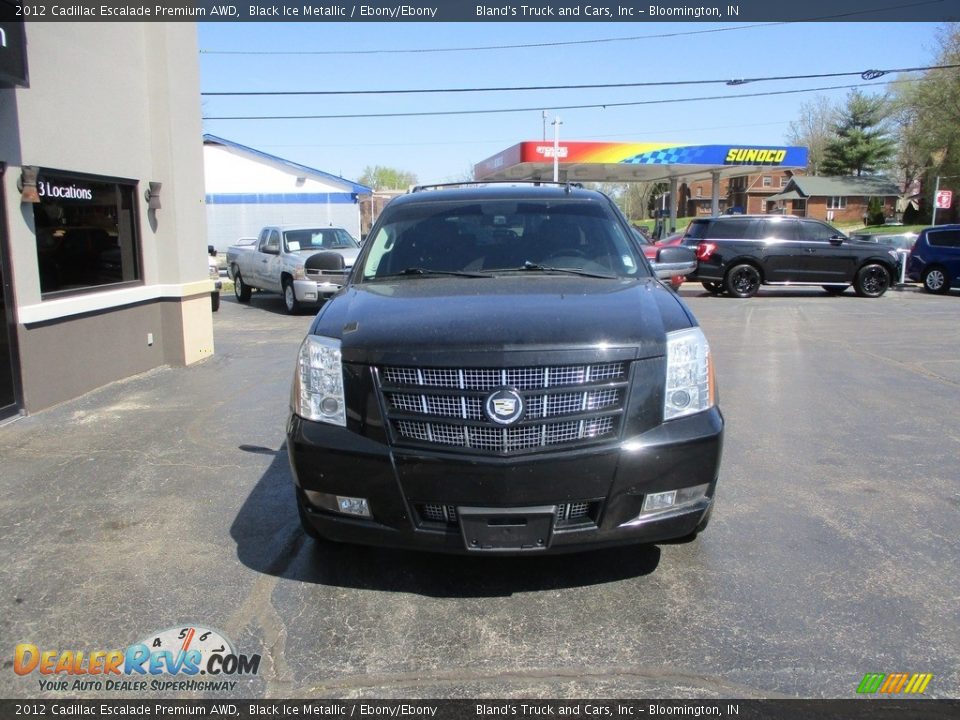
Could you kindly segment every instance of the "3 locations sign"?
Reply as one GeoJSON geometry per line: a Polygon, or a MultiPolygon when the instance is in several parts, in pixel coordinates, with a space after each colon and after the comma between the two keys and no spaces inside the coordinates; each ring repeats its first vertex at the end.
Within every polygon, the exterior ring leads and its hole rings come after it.
{"type": "Polygon", "coordinates": [[[28,87],[28,80],[26,50],[26,41],[23,23],[13,22],[0,22],[0,87],[28,87]]]}

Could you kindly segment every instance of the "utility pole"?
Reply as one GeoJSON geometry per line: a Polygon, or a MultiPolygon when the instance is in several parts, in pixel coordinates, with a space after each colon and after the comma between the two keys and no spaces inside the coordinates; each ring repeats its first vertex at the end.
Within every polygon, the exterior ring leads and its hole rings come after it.
{"type": "Polygon", "coordinates": [[[555,116],[553,123],[555,131],[554,135],[553,172],[553,182],[559,182],[559,132],[562,122],[559,116],[555,116]]]}
{"type": "Polygon", "coordinates": [[[542,141],[545,142],[546,140],[547,112],[544,109],[542,112],[542,141]]]}
{"type": "Polygon", "coordinates": [[[937,202],[937,197],[939,193],[940,176],[937,176],[936,178],[934,194],[933,195],[933,206],[932,213],[931,226],[936,226],[937,202]]]}
{"type": "Polygon", "coordinates": [[[933,205],[931,222],[931,226],[936,226],[936,217],[938,208],[937,203],[937,197],[939,193],[940,179],[950,179],[960,177],[960,176],[936,176],[935,188],[933,196],[933,205]]]}

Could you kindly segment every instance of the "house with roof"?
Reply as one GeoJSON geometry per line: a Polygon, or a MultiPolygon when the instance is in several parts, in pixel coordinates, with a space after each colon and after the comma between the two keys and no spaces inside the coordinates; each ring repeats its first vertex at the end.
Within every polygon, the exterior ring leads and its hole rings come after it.
{"type": "Polygon", "coordinates": [[[361,225],[360,200],[373,192],[370,188],[335,175],[282,158],[206,133],[203,137],[207,242],[221,252],[242,237],[256,236],[264,225],[310,225],[343,227],[359,240],[361,225]]]}
{"type": "MultiPolygon", "coordinates": [[[[719,193],[719,211],[722,213],[730,209],[749,214],[760,214],[766,212],[766,202],[769,197],[784,190],[792,177],[799,171],[795,168],[783,169],[772,167],[760,172],[734,176],[720,179],[719,193]]],[[[678,189],[678,199],[681,217],[711,216],[713,184],[711,178],[699,178],[690,182],[683,182],[678,189]]]]}
{"type": "Polygon", "coordinates": [[[884,176],[853,176],[831,177],[794,175],[781,192],[766,198],[766,213],[783,213],[814,218],[834,222],[848,222],[863,221],[869,214],[869,202],[875,198],[879,201],[885,218],[895,216],[900,190],[895,182],[884,176]]]}

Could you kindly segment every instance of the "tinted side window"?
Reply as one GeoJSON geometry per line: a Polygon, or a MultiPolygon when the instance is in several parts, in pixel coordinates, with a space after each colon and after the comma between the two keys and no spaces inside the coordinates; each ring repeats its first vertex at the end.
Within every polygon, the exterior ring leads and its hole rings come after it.
{"type": "Polygon", "coordinates": [[[750,226],[754,221],[749,218],[736,218],[728,220],[720,220],[710,223],[709,230],[706,236],[710,239],[745,239],[753,237],[750,232],[750,226]]]}
{"type": "Polygon", "coordinates": [[[812,220],[800,220],[802,240],[807,240],[821,242],[828,242],[830,238],[839,234],[836,230],[828,225],[812,220]]]}
{"type": "Polygon", "coordinates": [[[689,224],[683,239],[683,244],[696,244],[701,240],[706,238],[710,223],[709,221],[694,221],[689,224]]]}
{"type": "Polygon", "coordinates": [[[798,239],[797,229],[798,225],[796,221],[787,219],[772,219],[759,221],[759,226],[758,238],[762,239],[797,240],[798,239]]]}
{"type": "Polygon", "coordinates": [[[928,232],[928,241],[931,246],[940,247],[960,247],[960,230],[938,230],[928,232]]]}

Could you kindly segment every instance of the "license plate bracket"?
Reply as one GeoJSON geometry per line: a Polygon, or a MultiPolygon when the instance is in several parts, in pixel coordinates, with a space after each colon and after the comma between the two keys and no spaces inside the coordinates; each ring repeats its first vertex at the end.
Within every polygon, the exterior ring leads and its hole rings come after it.
{"type": "Polygon", "coordinates": [[[463,538],[467,550],[474,552],[533,552],[545,550],[550,546],[557,507],[553,506],[543,506],[508,508],[474,507],[458,507],[457,511],[463,538]]]}

